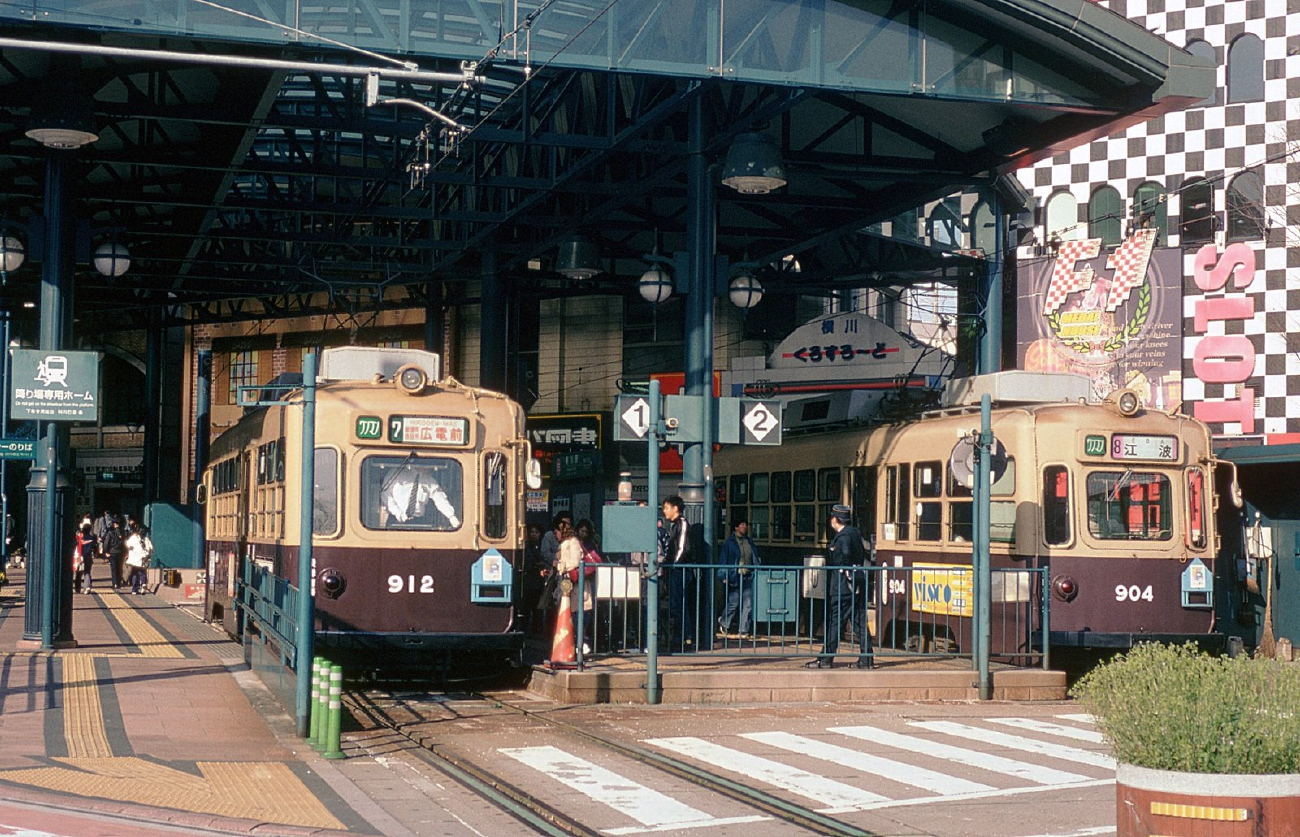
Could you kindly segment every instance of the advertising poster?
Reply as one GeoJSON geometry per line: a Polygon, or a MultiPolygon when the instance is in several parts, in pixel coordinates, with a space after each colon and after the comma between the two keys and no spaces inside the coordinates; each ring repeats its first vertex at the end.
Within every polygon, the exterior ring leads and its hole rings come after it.
{"type": "Polygon", "coordinates": [[[1018,276],[1018,368],[1029,371],[1071,372],[1087,376],[1092,382],[1094,397],[1101,398],[1125,386],[1137,392],[1149,407],[1162,410],[1173,409],[1182,403],[1182,267],[1179,249],[1155,249],[1156,230],[1138,230],[1110,252],[1103,252],[1100,238],[1063,241],[1055,257],[1021,261],[1018,276]]]}

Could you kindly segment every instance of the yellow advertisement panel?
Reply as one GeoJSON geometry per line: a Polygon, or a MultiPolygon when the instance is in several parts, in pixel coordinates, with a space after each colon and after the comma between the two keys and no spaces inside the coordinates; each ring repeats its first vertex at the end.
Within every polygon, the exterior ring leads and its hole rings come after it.
{"type": "Polygon", "coordinates": [[[973,616],[973,574],[969,565],[932,564],[918,563],[913,565],[911,580],[911,606],[914,611],[933,614],[969,617],[973,616]]]}

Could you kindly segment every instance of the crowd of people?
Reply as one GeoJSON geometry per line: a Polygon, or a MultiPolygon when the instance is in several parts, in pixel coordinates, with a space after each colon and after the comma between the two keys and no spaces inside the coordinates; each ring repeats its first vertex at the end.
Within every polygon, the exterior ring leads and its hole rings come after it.
{"type": "MultiPolygon", "coordinates": [[[[683,499],[675,494],[663,500],[658,531],[658,579],[666,582],[659,624],[663,651],[710,651],[716,637],[744,640],[755,637],[754,568],[762,563],[758,549],[750,537],[747,519],[735,519],[714,564],[717,584],[710,584],[700,569],[686,565],[705,563],[701,525],[687,524],[683,499]],[[715,597],[721,606],[714,633],[715,597]]],[[[609,560],[601,555],[596,527],[585,518],[575,525],[569,512],[559,512],[544,533],[536,523],[528,527],[523,609],[528,629],[545,634],[554,629],[555,612],[563,596],[569,595],[574,634],[583,638],[584,655],[600,642],[606,650],[639,645],[645,630],[644,613],[630,621],[624,617],[621,632],[616,630],[618,603],[612,603],[595,619],[596,565],[609,560]],[[587,581],[579,584],[579,568],[583,568],[587,581]]],[[[844,627],[852,622],[854,636],[860,639],[857,668],[874,667],[872,639],[865,623],[868,575],[848,569],[869,565],[861,532],[851,523],[851,509],[839,504],[831,509],[829,527],[834,534],[826,560],[828,587],[823,651],[808,667],[830,668],[844,627]]],[[[646,602],[646,556],[633,554],[627,558],[641,569],[641,601],[646,602]]]]}
{"type": "Polygon", "coordinates": [[[111,589],[116,590],[130,586],[132,594],[149,593],[147,570],[151,562],[153,547],[148,527],[138,523],[132,515],[119,516],[106,509],[94,520],[88,513],[78,525],[72,559],[75,593],[90,594],[94,587],[95,567],[105,567],[111,589]]]}

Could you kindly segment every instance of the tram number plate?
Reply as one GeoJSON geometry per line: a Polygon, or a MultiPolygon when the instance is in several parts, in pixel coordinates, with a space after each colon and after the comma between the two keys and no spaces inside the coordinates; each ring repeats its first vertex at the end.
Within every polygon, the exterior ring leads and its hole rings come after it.
{"type": "Polygon", "coordinates": [[[388,438],[391,443],[454,446],[464,446],[468,444],[468,419],[459,417],[421,416],[408,416],[394,415],[389,417],[388,430],[388,438]]]}
{"type": "Polygon", "coordinates": [[[430,594],[434,592],[434,579],[432,575],[399,575],[395,574],[388,577],[388,592],[393,593],[417,593],[430,594]]]}
{"type": "Polygon", "coordinates": [[[1153,601],[1153,593],[1151,584],[1144,587],[1137,585],[1121,585],[1115,586],[1115,593],[1116,601],[1122,602],[1129,601],[1145,601],[1149,602],[1153,601]]]}

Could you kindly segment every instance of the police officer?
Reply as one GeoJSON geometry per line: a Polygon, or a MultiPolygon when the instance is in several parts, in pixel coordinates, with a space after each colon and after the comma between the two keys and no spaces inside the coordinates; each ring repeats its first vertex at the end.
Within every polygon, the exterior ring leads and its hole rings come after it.
{"type": "Polygon", "coordinates": [[[827,560],[827,589],[826,596],[827,618],[822,655],[806,664],[806,668],[822,669],[831,668],[845,623],[851,618],[855,632],[861,639],[860,655],[856,665],[860,670],[874,668],[872,638],[866,628],[866,612],[868,583],[865,576],[866,554],[861,533],[851,522],[851,509],[844,505],[834,505],[831,512],[830,525],[835,533],[827,560]],[[855,580],[861,579],[861,584],[855,585],[855,580]],[[855,586],[861,593],[855,595],[855,586]]]}

